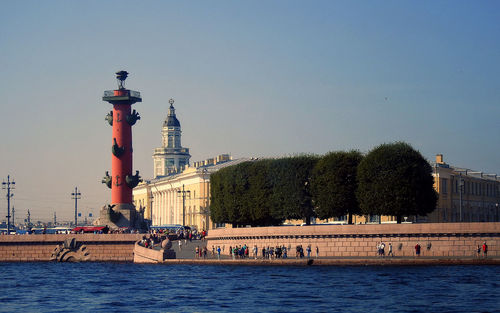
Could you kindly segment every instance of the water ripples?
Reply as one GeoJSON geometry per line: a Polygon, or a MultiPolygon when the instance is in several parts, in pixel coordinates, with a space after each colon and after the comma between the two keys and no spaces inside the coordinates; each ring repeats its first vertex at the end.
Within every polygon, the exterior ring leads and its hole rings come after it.
{"type": "Polygon", "coordinates": [[[500,311],[498,296],[500,273],[498,266],[478,266],[382,267],[371,266],[361,267],[300,267],[256,266],[141,265],[112,263],[0,263],[0,312],[25,311],[56,312],[121,312],[125,311],[154,312],[366,312],[489,312],[500,311]]]}

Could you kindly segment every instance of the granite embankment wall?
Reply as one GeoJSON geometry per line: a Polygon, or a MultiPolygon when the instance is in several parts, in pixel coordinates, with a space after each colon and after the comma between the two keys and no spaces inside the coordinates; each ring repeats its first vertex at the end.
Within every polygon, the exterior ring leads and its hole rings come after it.
{"type": "Polygon", "coordinates": [[[37,261],[49,261],[53,252],[57,245],[61,244],[68,238],[76,238],[77,242],[85,245],[89,254],[89,261],[133,261],[133,255],[134,243],[142,237],[142,234],[49,234],[43,235],[4,235],[0,236],[0,261],[22,262],[37,261]]]}
{"type": "Polygon", "coordinates": [[[224,255],[229,253],[229,246],[241,245],[245,244],[252,248],[257,245],[260,257],[262,247],[283,245],[289,249],[289,257],[295,257],[295,249],[296,245],[303,245],[304,251],[309,244],[312,248],[312,255],[315,256],[315,247],[319,247],[319,257],[371,257],[376,256],[376,246],[381,241],[385,243],[387,254],[389,242],[393,244],[393,251],[396,256],[415,256],[415,247],[418,242],[421,246],[421,256],[438,257],[446,258],[451,257],[475,257],[477,246],[487,242],[488,248],[488,257],[500,257],[500,223],[439,223],[417,224],[383,224],[292,226],[220,229],[210,230],[207,237],[207,246],[210,251],[212,246],[224,248],[224,255]]]}

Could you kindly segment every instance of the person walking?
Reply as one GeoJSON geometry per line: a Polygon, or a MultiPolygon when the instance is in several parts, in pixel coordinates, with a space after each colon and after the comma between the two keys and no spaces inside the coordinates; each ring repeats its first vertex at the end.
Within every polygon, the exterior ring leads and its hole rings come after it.
{"type": "Polygon", "coordinates": [[[220,260],[221,250],[220,246],[218,246],[217,249],[217,256],[218,260],[220,260]]]}
{"type": "Polygon", "coordinates": [[[415,253],[418,258],[420,255],[421,247],[419,243],[418,242],[415,246],[415,253]]]}
{"type": "Polygon", "coordinates": [[[389,248],[388,252],[387,256],[391,255],[389,256],[393,257],[394,256],[393,251],[392,243],[390,242],[388,245],[388,250],[389,248]]]}
{"type": "Polygon", "coordinates": [[[487,257],[488,247],[485,241],[482,246],[483,251],[483,255],[485,259],[487,257]]]}
{"type": "Polygon", "coordinates": [[[319,248],[320,247],[316,246],[316,259],[320,258],[319,257],[319,248]]]}

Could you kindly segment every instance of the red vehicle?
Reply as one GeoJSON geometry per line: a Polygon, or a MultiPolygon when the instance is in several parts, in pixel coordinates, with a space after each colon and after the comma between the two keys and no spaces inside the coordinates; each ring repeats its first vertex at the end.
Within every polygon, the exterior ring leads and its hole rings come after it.
{"type": "Polygon", "coordinates": [[[108,233],[109,229],[107,226],[80,226],[72,229],[73,232],[78,233],[104,233],[104,234],[108,233]]]}

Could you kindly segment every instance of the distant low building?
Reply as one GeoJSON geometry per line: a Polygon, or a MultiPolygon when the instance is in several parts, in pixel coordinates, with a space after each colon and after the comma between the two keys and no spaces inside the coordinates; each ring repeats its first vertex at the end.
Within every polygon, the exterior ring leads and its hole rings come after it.
{"type": "Polygon", "coordinates": [[[487,222],[500,221],[500,177],[496,174],[490,174],[469,169],[452,166],[444,162],[443,155],[439,153],[433,166],[434,186],[439,195],[437,209],[432,213],[428,215],[427,222],[487,222]]]}

